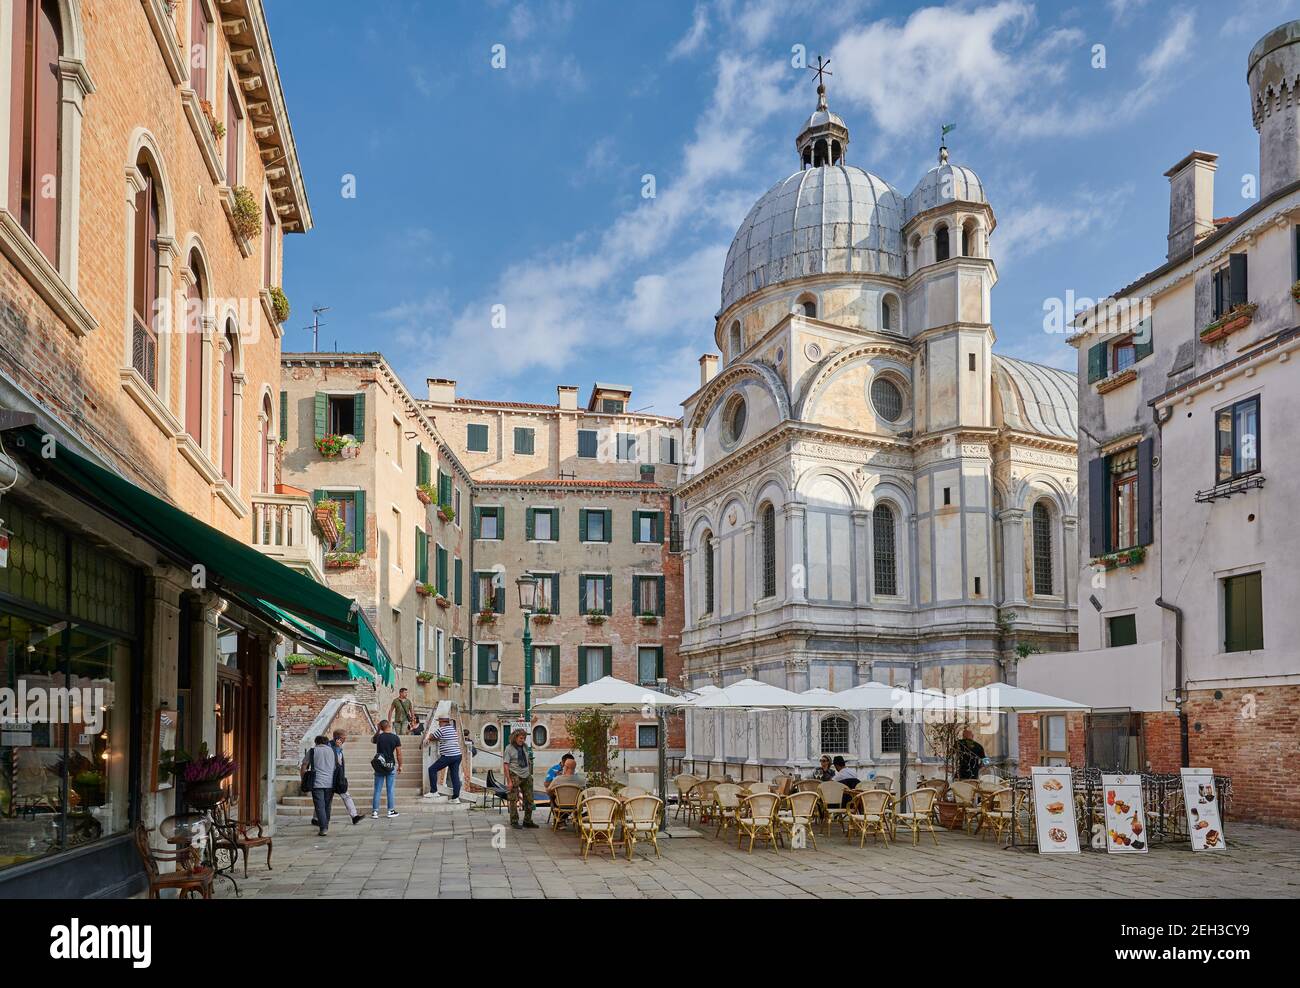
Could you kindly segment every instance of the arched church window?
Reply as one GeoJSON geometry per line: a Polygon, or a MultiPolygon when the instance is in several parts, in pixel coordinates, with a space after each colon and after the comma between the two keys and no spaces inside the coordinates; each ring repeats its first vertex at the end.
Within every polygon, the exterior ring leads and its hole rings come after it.
{"type": "Polygon", "coordinates": [[[734,445],[739,442],[743,435],[747,419],[747,408],[745,400],[741,395],[737,394],[730,399],[724,409],[723,422],[723,436],[725,444],[734,445]]]}
{"type": "Polygon", "coordinates": [[[703,614],[710,615],[714,612],[714,583],[715,577],[714,556],[711,531],[705,531],[700,541],[701,550],[704,554],[703,577],[703,614]]]}
{"type": "Polygon", "coordinates": [[[776,596],[776,539],[774,506],[769,502],[764,504],[760,511],[761,524],[763,597],[768,598],[776,596]]]}
{"type": "Polygon", "coordinates": [[[894,303],[891,297],[887,297],[882,300],[881,307],[881,329],[884,331],[893,331],[895,321],[894,310],[894,303]]]}
{"type": "Polygon", "coordinates": [[[903,415],[903,399],[901,391],[894,382],[885,377],[877,376],[872,383],[870,393],[873,407],[880,418],[890,423],[897,422],[903,415]]]}
{"type": "Polygon", "coordinates": [[[848,719],[840,716],[827,716],[820,722],[820,752],[826,754],[845,754],[849,752],[849,724],[848,719]]]}
{"type": "Polygon", "coordinates": [[[842,149],[840,143],[837,141],[831,141],[831,164],[836,165],[840,164],[842,156],[842,149]]]}
{"type": "Polygon", "coordinates": [[[978,229],[973,219],[968,221],[962,226],[961,252],[963,256],[978,256],[978,239],[977,235],[978,229]]]}
{"type": "Polygon", "coordinates": [[[903,749],[904,735],[904,724],[900,721],[896,721],[890,716],[884,716],[881,721],[881,746],[880,750],[882,754],[900,753],[903,749]]]}
{"type": "Polygon", "coordinates": [[[1054,593],[1051,515],[1046,505],[1040,501],[1034,505],[1032,513],[1032,527],[1034,590],[1036,595],[1050,595],[1054,593]]]}
{"type": "Polygon", "coordinates": [[[937,229],[935,235],[935,259],[937,263],[949,259],[950,255],[949,238],[949,231],[947,225],[940,225],[937,229]]]}
{"type": "Polygon", "coordinates": [[[796,312],[797,312],[808,318],[817,318],[817,303],[815,298],[810,295],[804,295],[799,298],[796,303],[796,312]]]}
{"type": "Polygon", "coordinates": [[[737,320],[731,325],[729,333],[729,355],[730,361],[735,361],[739,356],[743,349],[743,339],[740,325],[737,320]]]}
{"type": "Polygon", "coordinates": [[[896,543],[894,514],[890,507],[884,504],[878,504],[873,510],[873,566],[875,593],[879,595],[897,596],[898,592],[896,568],[896,543]]]}
{"type": "Polygon", "coordinates": [[[133,307],[132,366],[153,389],[158,390],[158,322],[159,268],[160,260],[158,242],[160,211],[156,175],[143,152],[137,164],[144,185],[136,194],[133,239],[134,262],[133,307]]]}

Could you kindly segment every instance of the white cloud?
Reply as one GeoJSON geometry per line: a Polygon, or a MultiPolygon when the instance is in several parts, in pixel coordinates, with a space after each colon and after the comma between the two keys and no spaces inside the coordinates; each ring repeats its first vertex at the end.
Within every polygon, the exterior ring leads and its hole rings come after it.
{"type": "Polygon", "coordinates": [[[1146,6],[1149,0],[1107,0],[1107,5],[1111,12],[1113,21],[1118,24],[1126,23],[1132,14],[1146,6]]]}
{"type": "Polygon", "coordinates": [[[1123,203],[1133,192],[1132,185],[1125,185],[1105,193],[1081,188],[1071,201],[1033,202],[1023,205],[1020,197],[1001,212],[997,228],[990,238],[990,251],[997,263],[1002,266],[1019,257],[1068,240],[1076,240],[1113,224],[1123,203]]]}
{"type": "Polygon", "coordinates": [[[697,3],[694,9],[690,29],[674,44],[669,53],[669,59],[673,60],[690,56],[697,52],[706,40],[708,32],[709,20],[707,9],[703,3],[697,3]]]}

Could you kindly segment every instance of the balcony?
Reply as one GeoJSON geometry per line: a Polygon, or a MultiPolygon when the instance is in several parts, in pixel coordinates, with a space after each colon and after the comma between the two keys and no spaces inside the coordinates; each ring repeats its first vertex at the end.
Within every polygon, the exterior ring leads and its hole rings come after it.
{"type": "Polygon", "coordinates": [[[325,545],[313,522],[313,507],[309,494],[281,485],[275,494],[260,493],[252,495],[253,533],[253,548],[303,573],[320,583],[324,583],[324,559],[325,545]]]}

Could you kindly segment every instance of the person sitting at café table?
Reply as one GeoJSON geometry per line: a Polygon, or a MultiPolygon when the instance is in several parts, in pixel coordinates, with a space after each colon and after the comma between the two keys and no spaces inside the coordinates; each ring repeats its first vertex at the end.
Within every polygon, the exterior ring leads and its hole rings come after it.
{"type": "Polygon", "coordinates": [[[819,765],[813,772],[812,778],[818,781],[831,781],[834,777],[834,772],[831,766],[831,760],[830,756],[823,755],[820,759],[819,765]]]}
{"type": "Polygon", "coordinates": [[[544,784],[545,789],[549,792],[556,783],[570,783],[585,787],[586,783],[584,777],[576,771],[576,759],[572,753],[566,753],[558,764],[554,766],[548,771],[544,784]]]}
{"type": "Polygon", "coordinates": [[[852,790],[859,780],[855,772],[847,767],[845,760],[842,756],[836,756],[833,761],[833,766],[835,770],[832,781],[839,782],[847,787],[841,802],[840,807],[847,807],[852,798],[852,790]]]}

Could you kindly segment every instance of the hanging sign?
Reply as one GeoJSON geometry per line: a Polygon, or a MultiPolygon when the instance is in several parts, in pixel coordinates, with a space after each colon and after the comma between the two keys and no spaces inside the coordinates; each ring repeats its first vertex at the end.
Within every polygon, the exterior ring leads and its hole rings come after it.
{"type": "Polygon", "coordinates": [[[1217,794],[1212,768],[1181,768],[1181,774],[1184,798],[1192,847],[1194,851],[1226,849],[1226,840],[1223,834],[1217,794]]]}
{"type": "Polygon", "coordinates": [[[0,527],[0,568],[6,568],[8,563],[10,540],[10,533],[0,527]]]}
{"type": "Polygon", "coordinates": [[[1102,774],[1105,803],[1106,848],[1108,853],[1147,853],[1148,839],[1140,776],[1130,775],[1102,774]]]}
{"type": "Polygon", "coordinates": [[[1073,792],[1072,771],[1068,766],[1031,766],[1034,811],[1039,853],[1080,853],[1073,792]]]}

